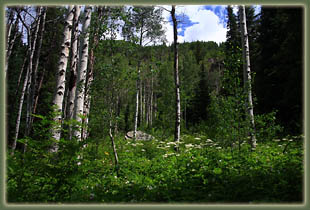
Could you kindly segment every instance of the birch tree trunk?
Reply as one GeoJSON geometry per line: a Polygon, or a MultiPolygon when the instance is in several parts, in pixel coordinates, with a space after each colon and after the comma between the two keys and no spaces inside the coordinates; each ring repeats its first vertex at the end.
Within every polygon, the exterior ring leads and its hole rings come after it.
{"type": "Polygon", "coordinates": [[[245,5],[239,6],[239,12],[241,24],[241,29],[242,37],[241,35],[242,42],[243,62],[243,67],[244,87],[245,93],[247,96],[246,109],[250,118],[251,128],[250,134],[251,140],[250,144],[252,149],[255,149],[256,147],[255,127],[254,116],[252,97],[251,80],[250,58],[249,45],[247,28],[246,21],[245,6],[243,6],[245,5]]]}
{"type": "MultiPolygon", "coordinates": [[[[13,155],[16,148],[17,141],[19,133],[22,110],[26,90],[29,83],[30,77],[32,70],[32,61],[35,48],[36,39],[37,29],[34,36],[34,42],[32,43],[31,35],[31,31],[29,26],[25,23],[20,15],[19,11],[17,14],[17,15],[20,20],[25,27],[27,31],[27,41],[28,45],[27,50],[27,55],[29,55],[28,60],[28,65],[26,75],[24,80],[24,84],[23,86],[19,104],[19,107],[17,116],[15,130],[15,136],[12,145],[12,153],[13,155]]],[[[26,136],[27,134],[27,128],[26,130],[26,136]]],[[[28,118],[28,114],[27,112],[27,116],[28,118]]]]}
{"type": "MultiPolygon", "coordinates": [[[[89,136],[88,129],[89,116],[91,104],[91,94],[90,94],[92,83],[94,79],[94,71],[95,59],[94,52],[98,45],[99,41],[99,27],[97,27],[95,31],[94,37],[93,44],[92,48],[90,50],[89,63],[90,61],[89,65],[85,90],[84,108],[85,124],[83,132],[83,139],[85,139],[89,136]]],[[[102,22],[104,8],[100,5],[97,10],[98,12],[98,18],[96,22],[97,25],[101,24],[101,20],[102,22]]]]}
{"type": "Polygon", "coordinates": [[[110,113],[109,128],[109,134],[111,141],[114,155],[115,163],[115,168],[118,169],[118,165],[119,161],[117,152],[115,143],[113,134],[112,133],[113,128],[112,126],[112,122],[113,112],[111,107],[110,109],[110,113]]]}
{"type": "MultiPolygon", "coordinates": [[[[173,5],[172,8],[171,14],[173,23],[174,41],[174,69],[175,83],[176,103],[176,108],[175,112],[176,116],[175,127],[175,141],[178,142],[180,141],[180,131],[181,113],[180,96],[179,83],[179,79],[178,60],[178,54],[177,35],[177,21],[175,15],[175,5],[173,5]]],[[[178,146],[177,145],[176,150],[178,150],[178,146]]]]}
{"type": "MultiPolygon", "coordinates": [[[[57,75],[56,92],[54,98],[53,103],[56,107],[57,114],[54,119],[57,125],[52,129],[52,135],[55,140],[59,141],[61,134],[61,124],[62,120],[63,104],[65,88],[65,78],[68,60],[69,53],[69,49],[71,42],[71,34],[73,18],[74,14],[73,13],[73,7],[71,4],[68,9],[68,14],[65,21],[64,31],[63,34],[63,38],[62,49],[60,57],[57,71],[57,75]]],[[[55,144],[51,147],[50,151],[53,152],[57,152],[58,150],[58,146],[59,145],[55,144]]]]}
{"type": "Polygon", "coordinates": [[[70,67],[71,75],[69,85],[68,109],[67,114],[67,119],[71,119],[73,118],[74,106],[75,95],[76,91],[77,73],[78,53],[78,27],[80,12],[80,6],[75,6],[74,9],[74,16],[72,34],[71,53],[71,63],[70,67]]]}
{"type": "Polygon", "coordinates": [[[25,77],[23,86],[20,99],[18,112],[16,121],[15,132],[15,136],[12,145],[12,152],[11,154],[13,155],[16,148],[18,136],[19,134],[20,122],[21,118],[22,110],[26,88],[28,80],[29,74],[29,66],[27,69],[26,75],[25,77]]]}
{"type": "Polygon", "coordinates": [[[134,139],[136,138],[137,126],[138,119],[139,105],[139,92],[140,86],[139,88],[140,80],[139,82],[140,74],[140,68],[138,63],[138,78],[136,82],[136,107],[135,114],[134,129],[133,137],[134,139]]]}
{"type": "MultiPolygon", "coordinates": [[[[77,74],[78,54],[78,28],[80,12],[80,6],[75,5],[74,10],[74,18],[72,26],[72,32],[71,55],[70,76],[68,94],[68,102],[67,100],[68,107],[66,111],[67,112],[66,117],[66,118],[70,120],[73,119],[74,111],[75,99],[77,80],[77,74]]],[[[70,124],[69,129],[69,137],[71,140],[72,136],[72,127],[70,124]]]]}
{"type": "Polygon", "coordinates": [[[81,133],[82,131],[82,120],[81,115],[83,115],[84,100],[85,94],[85,90],[86,76],[88,59],[89,37],[89,29],[91,18],[91,8],[92,7],[88,6],[85,9],[85,17],[82,30],[80,48],[80,54],[78,76],[76,92],[75,106],[74,111],[74,119],[76,119],[80,124],[74,133],[74,135],[80,142],[82,139],[81,133]]]}

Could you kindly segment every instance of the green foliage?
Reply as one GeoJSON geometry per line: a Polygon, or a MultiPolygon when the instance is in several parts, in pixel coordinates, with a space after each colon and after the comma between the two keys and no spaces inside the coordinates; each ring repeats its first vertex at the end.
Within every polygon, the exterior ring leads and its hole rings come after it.
{"type": "MultiPolygon", "coordinates": [[[[202,135],[193,136],[184,134],[181,138],[179,154],[175,152],[173,148],[176,143],[172,141],[173,137],[166,139],[157,139],[147,142],[135,141],[125,141],[120,137],[115,139],[119,156],[119,172],[115,171],[113,160],[113,153],[107,139],[103,139],[98,146],[90,139],[85,142],[88,146],[81,150],[81,142],[61,140],[59,153],[55,154],[48,153],[44,150],[23,154],[18,153],[14,156],[8,156],[8,172],[7,189],[9,202],[59,202],[63,203],[78,202],[115,203],[124,202],[138,203],[145,202],[206,202],[210,203],[217,202],[223,203],[240,202],[250,202],[254,203],[267,202],[298,202],[302,200],[303,146],[300,138],[289,138],[260,144],[256,151],[250,153],[247,144],[242,146],[242,153],[219,147],[216,142],[202,135]],[[283,148],[290,142],[289,148],[283,154],[283,148]]],[[[34,144],[40,149],[39,143],[34,144]]]]}

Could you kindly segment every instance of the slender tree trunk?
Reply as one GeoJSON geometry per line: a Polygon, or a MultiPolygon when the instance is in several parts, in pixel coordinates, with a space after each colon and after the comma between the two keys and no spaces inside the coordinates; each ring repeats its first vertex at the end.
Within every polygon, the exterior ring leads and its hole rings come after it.
{"type": "MultiPolygon", "coordinates": [[[[89,135],[88,128],[89,116],[91,104],[91,93],[90,93],[93,80],[94,80],[94,72],[95,58],[94,54],[99,42],[99,27],[97,27],[95,31],[93,43],[93,45],[90,50],[89,63],[88,73],[87,77],[85,93],[84,105],[84,109],[85,123],[84,127],[83,138],[86,139],[89,135]]],[[[101,23],[103,15],[104,10],[102,6],[99,6],[97,12],[98,10],[98,18],[96,24],[98,25],[101,23]]]]}
{"type": "MultiPolygon", "coordinates": [[[[36,50],[36,46],[38,34],[40,26],[42,10],[42,7],[39,7],[39,12],[38,10],[37,18],[36,23],[37,21],[36,29],[33,38],[32,50],[31,51],[29,61],[29,75],[27,87],[27,102],[26,121],[26,126],[25,135],[28,136],[30,135],[31,128],[31,124],[32,106],[32,92],[33,94],[32,88],[34,88],[32,84],[33,82],[33,60],[34,54],[36,50]]],[[[24,147],[24,153],[26,152],[27,146],[27,142],[25,142],[24,147]]]]}
{"type": "MultiPolygon", "coordinates": [[[[40,57],[41,48],[42,46],[43,36],[45,28],[46,10],[48,8],[42,8],[41,6],[41,12],[40,14],[42,23],[41,21],[40,25],[41,25],[39,44],[38,42],[38,47],[36,55],[34,72],[33,77],[33,87],[31,97],[32,95],[31,103],[31,107],[32,113],[35,113],[36,109],[34,108],[35,106],[36,101],[34,100],[36,99],[38,94],[39,94],[38,81],[38,69],[40,57]]],[[[30,121],[29,129],[30,131],[32,126],[33,120],[33,116],[30,116],[30,121]]]]}
{"type": "Polygon", "coordinates": [[[152,127],[153,113],[153,74],[151,77],[151,87],[150,102],[150,111],[149,116],[150,118],[149,123],[150,127],[152,127]]]}
{"type": "Polygon", "coordinates": [[[88,6],[85,9],[85,17],[83,25],[81,37],[80,52],[79,69],[78,74],[78,78],[76,92],[75,106],[74,113],[74,119],[76,119],[81,125],[75,130],[74,135],[80,142],[82,139],[82,129],[81,124],[82,126],[82,120],[81,115],[83,115],[84,102],[85,94],[85,89],[86,77],[88,60],[89,38],[89,29],[91,18],[91,8],[92,7],[88,6]]]}
{"type": "MultiPolygon", "coordinates": [[[[15,96],[19,95],[18,94],[18,92],[20,85],[22,77],[27,61],[29,51],[27,49],[27,54],[24,59],[20,72],[17,83],[16,91],[15,92],[15,96]]],[[[15,102],[14,103],[15,105],[15,102]]]]}
{"type": "Polygon", "coordinates": [[[114,155],[115,163],[115,168],[118,169],[118,167],[119,161],[117,152],[115,143],[113,134],[112,133],[113,128],[112,123],[112,119],[113,115],[112,117],[113,113],[111,108],[110,110],[110,114],[109,129],[109,134],[111,141],[114,155]]]}
{"type": "Polygon", "coordinates": [[[247,96],[247,98],[246,109],[250,118],[251,128],[250,134],[251,140],[250,144],[252,149],[255,149],[256,147],[255,127],[254,116],[252,97],[251,80],[250,58],[249,45],[247,28],[246,21],[245,6],[243,6],[245,5],[239,6],[239,11],[241,23],[242,42],[243,58],[243,66],[244,86],[245,92],[247,96]]]}
{"type": "MultiPolygon", "coordinates": [[[[175,15],[175,7],[173,4],[171,14],[173,23],[174,39],[174,57],[175,83],[176,102],[176,108],[175,112],[176,116],[175,127],[175,141],[178,142],[180,141],[180,132],[181,114],[180,96],[179,83],[179,79],[178,60],[178,54],[177,35],[177,21],[175,15]]],[[[178,146],[176,149],[178,150],[178,146]]]]}
{"type": "Polygon", "coordinates": [[[18,136],[19,135],[19,131],[21,118],[22,110],[24,99],[25,94],[28,80],[29,74],[29,66],[27,69],[26,75],[24,79],[24,82],[20,98],[19,107],[17,117],[15,129],[15,136],[12,145],[12,152],[11,154],[13,155],[16,148],[18,136]]]}
{"type": "Polygon", "coordinates": [[[136,106],[135,115],[134,128],[134,132],[133,136],[134,140],[136,138],[137,126],[138,120],[139,104],[139,92],[140,86],[139,88],[140,80],[139,82],[140,74],[140,68],[138,63],[138,78],[136,82],[136,106]]]}
{"type": "MultiPolygon", "coordinates": [[[[74,14],[73,13],[73,7],[74,6],[70,5],[68,10],[68,14],[66,18],[64,30],[63,35],[63,39],[61,55],[59,61],[57,73],[57,75],[56,92],[54,98],[53,103],[56,107],[55,108],[57,112],[57,114],[54,119],[57,125],[52,129],[52,134],[56,141],[59,141],[61,134],[62,115],[63,111],[63,104],[65,88],[65,78],[68,60],[70,44],[71,44],[71,34],[73,18],[74,14]]],[[[58,150],[58,146],[57,144],[53,144],[50,150],[52,152],[57,152],[58,150]]]]}
{"type": "Polygon", "coordinates": [[[140,80],[140,85],[139,83],[140,89],[140,95],[139,93],[140,97],[140,116],[139,114],[140,118],[139,125],[141,127],[143,123],[143,91],[142,93],[143,89],[143,84],[141,78],[140,80]]]}
{"type": "MultiPolygon", "coordinates": [[[[80,6],[75,5],[74,10],[74,17],[72,31],[71,55],[70,76],[68,94],[69,94],[67,104],[67,108],[68,107],[66,111],[67,113],[66,118],[70,120],[73,119],[74,111],[74,106],[76,90],[77,76],[78,53],[78,28],[80,12],[80,6]]],[[[72,136],[72,127],[70,124],[69,129],[69,137],[71,140],[72,136]]]]}

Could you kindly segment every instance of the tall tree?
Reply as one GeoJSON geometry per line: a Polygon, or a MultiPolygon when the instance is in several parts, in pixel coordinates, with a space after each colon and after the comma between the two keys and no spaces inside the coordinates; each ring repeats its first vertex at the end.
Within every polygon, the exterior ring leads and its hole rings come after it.
{"type": "MultiPolygon", "coordinates": [[[[122,32],[126,40],[132,40],[137,43],[141,47],[153,42],[153,43],[164,40],[164,32],[161,24],[163,20],[162,15],[162,9],[153,7],[155,6],[148,7],[138,6],[140,7],[133,7],[128,10],[128,18],[122,32]]],[[[136,108],[134,120],[134,138],[136,137],[136,133],[138,125],[139,105],[139,96],[140,98],[140,123],[142,123],[143,110],[142,109],[142,86],[141,81],[141,58],[139,58],[137,70],[136,93],[136,108]]]]}
{"type": "Polygon", "coordinates": [[[83,124],[82,119],[84,105],[86,77],[88,60],[89,38],[89,29],[91,18],[92,7],[88,5],[85,9],[84,14],[85,12],[85,18],[84,18],[82,30],[80,44],[80,54],[79,65],[77,81],[76,95],[74,113],[74,119],[76,119],[80,124],[76,130],[75,131],[74,135],[78,140],[82,140],[81,131],[82,133],[82,127],[81,125],[83,124]]]}
{"type": "MultiPolygon", "coordinates": [[[[72,31],[71,55],[70,73],[70,77],[68,91],[68,99],[67,105],[68,103],[67,109],[67,113],[66,117],[70,120],[73,119],[74,110],[75,98],[77,82],[77,73],[78,53],[78,30],[80,11],[80,6],[76,5],[74,7],[74,17],[72,31]]],[[[72,128],[70,125],[69,132],[70,138],[71,140],[72,134],[72,128]]]]}
{"type": "Polygon", "coordinates": [[[82,136],[83,136],[83,139],[87,138],[89,134],[88,129],[88,125],[89,117],[91,102],[91,87],[94,79],[94,75],[95,55],[95,50],[96,50],[98,46],[101,33],[101,27],[97,27],[103,22],[103,17],[105,9],[106,8],[102,6],[98,6],[97,8],[96,6],[96,13],[94,13],[98,16],[96,18],[92,18],[94,21],[94,27],[92,39],[90,42],[91,48],[90,46],[89,59],[89,64],[85,89],[85,95],[83,113],[85,117],[85,123],[82,136]]]}
{"type": "Polygon", "coordinates": [[[250,132],[251,140],[250,145],[253,150],[256,146],[255,128],[254,115],[253,106],[252,93],[251,82],[252,84],[251,77],[250,57],[249,44],[247,28],[246,20],[245,7],[244,5],[241,6],[239,6],[239,11],[241,23],[240,25],[241,27],[241,33],[243,61],[243,70],[244,88],[246,95],[247,93],[246,109],[248,113],[249,119],[250,117],[251,128],[250,132]]]}
{"type": "MultiPolygon", "coordinates": [[[[53,101],[53,103],[55,106],[57,113],[54,119],[56,123],[56,124],[54,128],[52,128],[52,132],[53,138],[58,141],[60,139],[61,133],[62,116],[63,110],[63,106],[65,87],[65,78],[68,60],[69,54],[69,50],[71,43],[71,36],[72,26],[74,14],[73,6],[71,4],[68,8],[68,13],[65,22],[64,30],[63,35],[63,40],[61,54],[59,60],[57,72],[57,76],[56,91],[53,101]]],[[[58,146],[57,144],[53,144],[51,149],[49,150],[52,152],[57,152],[58,150],[58,146]]]]}
{"type": "Polygon", "coordinates": [[[261,10],[258,41],[259,53],[255,65],[259,65],[256,69],[255,82],[254,86],[257,99],[257,105],[255,110],[259,113],[266,113],[277,109],[276,120],[285,128],[283,132],[298,134],[303,132],[303,83],[303,60],[304,38],[303,34],[304,9],[301,7],[276,7],[262,6],[261,10]]]}
{"type": "MultiPolygon", "coordinates": [[[[175,86],[175,95],[176,99],[175,116],[176,117],[175,122],[175,132],[174,137],[176,142],[179,143],[180,139],[180,131],[181,117],[181,113],[180,94],[179,73],[178,60],[178,53],[177,32],[177,22],[175,12],[175,5],[172,5],[171,15],[173,23],[174,45],[173,43],[174,55],[174,66],[175,86]]],[[[177,149],[178,151],[178,146],[177,149]]]]}
{"type": "Polygon", "coordinates": [[[35,26],[35,29],[33,34],[31,34],[31,31],[32,27],[27,24],[26,20],[21,17],[21,12],[27,13],[27,7],[24,11],[24,8],[20,9],[17,10],[17,15],[20,20],[24,26],[27,30],[27,39],[28,47],[27,45],[28,51],[28,63],[27,70],[22,91],[20,98],[18,113],[16,121],[15,133],[15,137],[12,146],[12,154],[16,148],[16,143],[18,138],[20,126],[21,117],[23,104],[26,91],[27,91],[27,96],[26,129],[26,135],[29,135],[29,131],[30,113],[31,112],[30,108],[31,88],[30,90],[33,65],[33,59],[36,48],[36,44],[38,32],[39,30],[40,24],[41,6],[38,13],[37,12],[37,17],[35,18],[33,22],[35,26]]]}

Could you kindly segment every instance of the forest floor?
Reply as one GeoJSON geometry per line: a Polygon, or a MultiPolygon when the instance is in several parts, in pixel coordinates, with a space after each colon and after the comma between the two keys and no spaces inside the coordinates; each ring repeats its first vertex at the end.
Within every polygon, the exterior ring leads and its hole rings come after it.
{"type": "Polygon", "coordinates": [[[294,137],[278,139],[263,143],[259,143],[255,151],[251,152],[248,144],[244,142],[239,146],[223,148],[217,143],[203,135],[193,135],[182,135],[178,153],[174,150],[175,143],[172,137],[163,140],[141,141],[125,140],[123,136],[115,139],[119,161],[119,165],[115,168],[113,151],[109,139],[96,140],[89,138],[86,148],[72,156],[74,146],[66,144],[60,147],[60,155],[56,159],[48,154],[44,154],[39,151],[30,153],[24,157],[24,162],[20,161],[17,153],[14,158],[8,157],[8,202],[32,202],[95,203],[208,203],[301,203],[303,199],[303,162],[304,152],[302,137],[294,137]]]}

